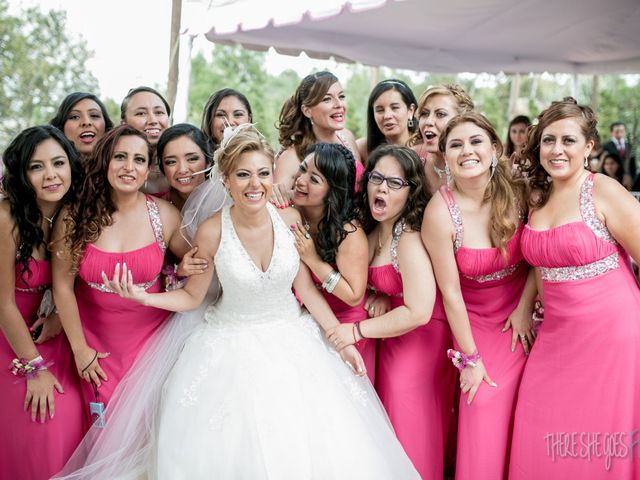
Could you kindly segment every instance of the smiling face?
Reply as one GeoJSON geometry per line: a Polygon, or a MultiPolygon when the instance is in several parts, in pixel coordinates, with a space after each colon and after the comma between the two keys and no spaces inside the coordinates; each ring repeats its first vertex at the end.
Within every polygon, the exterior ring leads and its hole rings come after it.
{"type": "Polygon", "coordinates": [[[424,108],[419,113],[419,127],[424,145],[428,153],[439,153],[438,146],[439,136],[447,124],[457,113],[458,104],[452,95],[435,94],[431,96],[426,100],[424,108]]]}
{"type": "MultiPolygon", "coordinates": [[[[373,219],[379,222],[390,221],[395,222],[404,210],[410,191],[410,187],[404,187],[397,189],[391,189],[388,185],[388,179],[377,185],[370,180],[367,184],[367,195],[369,207],[373,219]]],[[[383,177],[390,178],[396,178],[406,181],[405,174],[399,162],[392,155],[387,155],[380,158],[371,172],[372,175],[376,174],[383,177]]]]}
{"type": "Polygon", "coordinates": [[[60,144],[51,138],[48,138],[40,143],[36,148],[32,156],[27,165],[26,176],[35,193],[37,202],[40,206],[47,204],[56,203],[60,201],[70,188],[72,175],[70,163],[66,153],[60,144]]]}
{"type": "Polygon", "coordinates": [[[306,207],[323,206],[329,189],[329,185],[326,178],[322,174],[317,167],[315,160],[315,154],[313,153],[306,157],[300,165],[299,171],[295,180],[293,201],[295,205],[306,207]]]}
{"type": "Polygon", "coordinates": [[[246,105],[237,97],[232,94],[223,98],[218,105],[213,113],[211,124],[211,132],[216,143],[220,144],[223,137],[224,129],[231,124],[232,128],[245,123],[250,123],[251,121],[246,105]]]}
{"type": "Polygon", "coordinates": [[[142,138],[132,135],[125,135],[120,138],[115,147],[107,168],[107,179],[112,189],[117,192],[128,193],[137,192],[143,185],[149,173],[149,159],[148,146],[142,138]]]}
{"type": "Polygon", "coordinates": [[[345,128],[346,110],[346,97],[342,88],[339,82],[335,82],[331,86],[320,102],[312,107],[302,105],[302,113],[312,121],[315,128],[337,131],[345,128]]]}
{"type": "Polygon", "coordinates": [[[150,92],[143,91],[135,94],[128,100],[126,113],[123,122],[145,133],[148,141],[153,145],[157,143],[159,138],[163,131],[167,129],[169,125],[169,119],[165,105],[161,98],[150,92]]]}
{"type": "Polygon", "coordinates": [[[374,117],[377,125],[381,133],[387,138],[398,138],[409,135],[408,122],[413,115],[415,109],[415,105],[406,106],[401,94],[397,90],[391,89],[384,92],[377,98],[373,104],[374,117]]]}
{"type": "Polygon", "coordinates": [[[162,158],[164,174],[170,186],[184,196],[188,196],[194,189],[204,181],[204,173],[194,174],[205,169],[206,165],[204,153],[192,139],[185,135],[183,135],[172,140],[165,145],[162,158]]]}
{"type": "Polygon", "coordinates": [[[98,140],[104,135],[105,129],[105,120],[99,105],[92,99],[86,98],[76,103],[71,109],[65,121],[63,129],[64,134],[74,145],[78,152],[87,155],[91,153],[98,140]]]}
{"type": "Polygon", "coordinates": [[[568,117],[549,124],[542,132],[540,143],[540,163],[545,170],[553,180],[563,180],[582,173],[584,169],[584,161],[589,155],[593,147],[593,140],[587,141],[584,135],[579,121],[573,117],[568,117]]]}
{"type": "Polygon", "coordinates": [[[451,129],[447,137],[445,147],[445,159],[452,175],[454,179],[469,179],[481,176],[490,176],[489,171],[493,157],[496,156],[496,146],[492,143],[490,138],[486,131],[474,123],[466,122],[458,125],[451,129]]]}
{"type": "Polygon", "coordinates": [[[234,201],[236,207],[253,211],[261,209],[271,197],[273,184],[273,170],[272,159],[262,151],[256,150],[242,153],[233,166],[224,181],[234,201]]]}

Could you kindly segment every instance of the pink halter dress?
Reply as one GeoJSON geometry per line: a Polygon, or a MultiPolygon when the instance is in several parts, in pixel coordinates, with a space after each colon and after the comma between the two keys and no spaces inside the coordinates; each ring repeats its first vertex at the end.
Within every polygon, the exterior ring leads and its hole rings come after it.
{"type": "MultiPolygon", "coordinates": [[[[375,387],[401,443],[422,478],[427,479],[443,478],[444,453],[454,393],[455,371],[446,356],[446,350],[451,347],[452,340],[449,327],[441,309],[434,309],[434,317],[426,324],[398,337],[383,339],[378,342],[375,387]]],[[[390,296],[392,309],[403,305],[403,282],[397,259],[397,248],[405,223],[401,221],[394,226],[391,248],[392,264],[369,267],[369,283],[375,290],[390,296]]]]}
{"type": "Polygon", "coordinates": [[[463,246],[464,229],[460,210],[451,191],[445,185],[439,191],[446,202],[455,228],[454,249],[456,262],[460,276],[460,285],[475,342],[487,371],[498,387],[490,387],[485,381],[481,384],[471,405],[466,404],[467,396],[463,394],[460,399],[457,439],[456,479],[493,480],[507,478],[509,455],[509,441],[511,437],[516,396],[526,358],[519,342],[515,352],[511,352],[511,332],[500,332],[507,319],[519,303],[529,271],[519,246],[523,229],[522,223],[506,246],[508,262],[498,248],[469,248],[463,246]]]}
{"type": "Polygon", "coordinates": [[[640,291],[634,277],[628,255],[612,236],[597,216],[593,197],[594,175],[590,174],[582,183],[579,202],[582,220],[541,231],[526,227],[522,241],[523,252],[529,263],[538,268],[542,279],[544,298],[544,319],[523,375],[516,412],[511,455],[510,478],[518,480],[529,479],[610,479],[623,480],[640,478],[640,302],[640,291]]]}
{"type": "Polygon", "coordinates": [[[126,252],[111,252],[102,250],[92,244],[88,244],[80,265],[75,291],[80,315],[87,343],[92,348],[102,352],[110,352],[110,356],[99,361],[108,378],[96,392],[88,382],[82,381],[83,395],[86,403],[98,401],[107,404],[115,388],[129,369],[142,348],[169,316],[167,311],[142,305],[120,297],[104,287],[101,276],[103,271],[108,275],[113,272],[117,263],[126,263],[133,275],[134,282],[150,293],[156,293],[162,290],[160,277],[166,248],[160,217],[157,205],[151,196],[147,196],[147,207],[151,226],[155,236],[155,241],[141,248],[126,252]]]}
{"type": "MultiPolygon", "coordinates": [[[[2,432],[0,436],[0,479],[23,479],[44,480],[49,478],[62,468],[82,438],[84,432],[82,403],[79,382],[69,345],[63,332],[55,337],[36,347],[46,363],[53,362],[48,368],[64,388],[64,393],[60,394],[54,389],[55,413],[53,420],[47,416],[45,423],[35,422],[31,421],[31,410],[23,411],[26,388],[26,382],[11,374],[8,367],[16,356],[4,335],[0,335],[0,365],[4,367],[0,372],[0,423],[2,432]]],[[[46,290],[51,287],[51,274],[49,260],[32,260],[28,262],[32,275],[25,274],[26,283],[22,278],[19,263],[15,269],[15,302],[28,327],[37,319],[39,306],[46,290]]]]}

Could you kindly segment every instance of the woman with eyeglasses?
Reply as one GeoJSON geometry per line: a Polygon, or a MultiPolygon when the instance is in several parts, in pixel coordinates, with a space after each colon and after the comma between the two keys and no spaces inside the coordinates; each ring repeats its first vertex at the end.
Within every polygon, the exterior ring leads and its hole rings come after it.
{"type": "Polygon", "coordinates": [[[329,341],[338,341],[338,348],[370,338],[383,339],[378,343],[375,387],[383,403],[400,441],[422,478],[443,478],[444,448],[453,398],[455,376],[444,353],[451,343],[451,336],[448,325],[443,321],[430,321],[436,295],[436,287],[430,261],[420,237],[422,217],[429,195],[423,167],[416,153],[411,148],[384,144],[373,151],[361,181],[358,197],[362,225],[369,239],[369,283],[375,291],[389,296],[391,309],[387,312],[376,307],[369,311],[369,316],[352,325],[341,325],[328,332],[329,341]]]}

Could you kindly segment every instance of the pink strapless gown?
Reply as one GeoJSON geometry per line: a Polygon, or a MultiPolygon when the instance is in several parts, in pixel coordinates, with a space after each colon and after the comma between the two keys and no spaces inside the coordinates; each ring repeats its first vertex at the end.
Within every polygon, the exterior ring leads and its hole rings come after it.
{"type": "MultiPolygon", "coordinates": [[[[367,314],[364,308],[366,297],[357,305],[353,307],[344,302],[334,295],[327,292],[320,288],[322,282],[312,271],[312,279],[327,302],[340,323],[353,323],[368,318],[367,314]]],[[[367,375],[373,384],[375,379],[376,357],[376,344],[375,339],[366,339],[357,343],[356,347],[362,356],[367,370],[367,375]]]]}
{"type": "MultiPolygon", "coordinates": [[[[27,384],[11,374],[7,367],[16,356],[4,336],[0,334],[0,391],[0,479],[41,480],[48,479],[62,468],[82,438],[84,431],[80,386],[70,348],[65,335],[63,333],[36,347],[46,362],[55,362],[48,368],[61,384],[65,394],[59,394],[54,390],[55,414],[53,419],[47,418],[44,424],[32,422],[30,410],[23,412],[23,406],[27,384]]],[[[37,314],[44,292],[51,284],[50,263],[46,260],[31,260],[29,264],[33,277],[27,277],[27,284],[22,281],[19,265],[16,265],[15,286],[15,298],[18,309],[29,327],[37,318],[37,314]]]]}
{"type": "MultiPolygon", "coordinates": [[[[447,359],[446,352],[452,345],[451,333],[438,294],[433,315],[429,323],[398,337],[383,339],[378,342],[375,387],[385,408],[401,444],[423,479],[443,479],[444,453],[452,406],[455,384],[455,370],[447,359]]],[[[393,264],[369,267],[369,284],[378,291],[390,296],[392,309],[404,304],[402,296],[403,290],[402,277],[393,264]]],[[[394,232],[395,245],[400,238],[394,232]]],[[[392,246],[392,259],[394,250],[392,246]]]]}
{"type": "Polygon", "coordinates": [[[518,399],[513,438],[510,479],[537,479],[610,479],[640,479],[640,292],[634,278],[627,253],[613,238],[595,214],[592,173],[581,186],[580,205],[582,220],[542,231],[526,228],[522,243],[527,261],[539,268],[543,281],[544,303],[544,319],[524,373],[518,399]]]}
{"type": "MultiPolygon", "coordinates": [[[[88,245],[80,265],[75,291],[84,332],[87,343],[90,347],[102,352],[110,352],[110,356],[99,361],[109,380],[103,383],[98,390],[98,401],[107,404],[117,385],[130,368],[141,349],[170,315],[167,311],[142,305],[105,290],[102,283],[101,271],[111,275],[117,263],[126,263],[128,268],[132,271],[134,283],[144,287],[148,293],[156,293],[161,291],[161,282],[160,273],[162,269],[165,250],[165,245],[157,206],[151,197],[147,196],[147,205],[151,224],[157,241],[144,247],[128,252],[110,252],[99,249],[92,244],[88,245]]],[[[83,380],[82,385],[83,394],[86,404],[97,400],[92,386],[83,380]]]]}
{"type": "Polygon", "coordinates": [[[498,387],[481,384],[471,405],[467,405],[467,395],[461,395],[459,407],[456,479],[497,480],[507,477],[510,445],[516,396],[526,358],[519,342],[515,352],[511,352],[511,332],[501,332],[508,317],[516,307],[522,295],[528,272],[520,247],[520,241],[523,229],[521,224],[506,246],[508,257],[507,264],[498,248],[473,249],[462,246],[463,238],[463,225],[459,209],[451,192],[444,186],[439,190],[448,205],[456,231],[454,243],[455,257],[460,276],[460,284],[474,339],[488,374],[498,387]]]}

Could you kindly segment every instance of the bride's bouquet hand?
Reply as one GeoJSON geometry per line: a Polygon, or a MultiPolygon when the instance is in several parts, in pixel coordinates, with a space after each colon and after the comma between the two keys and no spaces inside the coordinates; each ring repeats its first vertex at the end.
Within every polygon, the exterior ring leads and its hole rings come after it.
{"type": "Polygon", "coordinates": [[[126,263],[122,263],[122,273],[120,273],[120,263],[118,263],[115,268],[112,280],[109,279],[104,272],[101,273],[104,286],[121,297],[140,303],[144,304],[149,294],[143,288],[138,286],[133,283],[133,279],[131,271],[127,269],[126,263]]]}
{"type": "Polygon", "coordinates": [[[339,353],[344,362],[350,367],[355,375],[360,376],[364,376],[366,373],[366,368],[362,357],[354,345],[350,345],[343,348],[339,353]]]}

